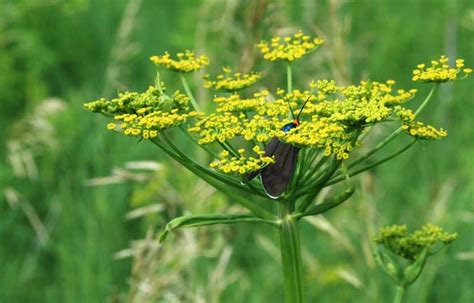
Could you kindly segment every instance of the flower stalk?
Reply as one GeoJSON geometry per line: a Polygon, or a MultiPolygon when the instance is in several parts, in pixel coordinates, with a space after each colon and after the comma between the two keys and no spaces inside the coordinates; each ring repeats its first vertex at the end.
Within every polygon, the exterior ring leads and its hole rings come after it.
{"type": "Polygon", "coordinates": [[[293,84],[291,63],[289,62],[288,61],[286,65],[287,77],[287,92],[290,93],[293,91],[293,84]]]}
{"type": "Polygon", "coordinates": [[[396,294],[394,299],[394,303],[401,303],[403,302],[403,298],[405,290],[405,287],[401,286],[397,286],[396,289],[396,294]]]}
{"type": "Polygon", "coordinates": [[[290,204],[283,202],[280,205],[279,221],[280,225],[280,244],[283,273],[284,284],[286,303],[303,303],[302,264],[301,258],[300,243],[297,221],[291,214],[289,207],[290,204]]]}
{"type": "Polygon", "coordinates": [[[199,105],[194,97],[194,96],[191,90],[184,74],[185,73],[180,73],[180,78],[184,89],[187,95],[190,99],[190,101],[194,110],[199,111],[201,110],[199,105]]]}

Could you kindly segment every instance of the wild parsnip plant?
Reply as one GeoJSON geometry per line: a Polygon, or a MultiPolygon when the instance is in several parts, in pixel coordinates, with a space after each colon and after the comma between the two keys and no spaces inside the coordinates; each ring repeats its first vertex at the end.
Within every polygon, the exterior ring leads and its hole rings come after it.
{"type": "Polygon", "coordinates": [[[413,71],[413,81],[432,84],[431,90],[414,112],[403,105],[416,97],[416,89],[395,89],[395,81],[362,81],[357,84],[345,86],[330,80],[313,79],[304,89],[293,88],[292,66],[301,58],[315,51],[325,41],[298,32],[290,37],[276,37],[258,44],[264,59],[279,64],[286,73],[286,89],[279,88],[275,91],[259,90],[247,93],[246,89],[262,80],[264,73],[254,72],[243,74],[224,66],[222,75],[205,77],[202,84],[216,93],[212,102],[195,99],[186,78],[187,74],[203,68],[210,63],[205,55],[196,56],[191,50],[179,53],[174,57],[167,53],[150,58],[158,67],[179,73],[184,91],[169,92],[158,73],[155,83],[144,92],[123,92],[113,100],[100,99],[84,105],[87,110],[108,116],[114,120],[106,125],[109,130],[149,141],[165,153],[247,210],[248,212],[226,214],[206,214],[178,217],[167,224],[159,240],[164,241],[169,233],[178,228],[220,224],[247,223],[272,225],[279,231],[286,302],[303,302],[302,271],[298,223],[303,217],[321,214],[346,202],[354,191],[352,177],[396,157],[421,140],[437,140],[446,136],[448,132],[417,120],[418,116],[428,105],[440,83],[465,78],[472,72],[461,59],[457,59],[454,67],[448,66],[448,58],[444,57],[432,62],[430,67],[421,64],[413,71]],[[396,126],[392,133],[362,154],[355,152],[365,145],[364,137],[379,123],[389,123],[396,126]],[[210,160],[203,163],[175,144],[172,136],[173,132],[182,132],[189,140],[189,145],[200,147],[210,160]],[[372,160],[373,156],[404,133],[413,139],[394,153],[372,160]],[[339,183],[343,184],[338,191],[319,204],[314,203],[322,189],[339,183]]]}

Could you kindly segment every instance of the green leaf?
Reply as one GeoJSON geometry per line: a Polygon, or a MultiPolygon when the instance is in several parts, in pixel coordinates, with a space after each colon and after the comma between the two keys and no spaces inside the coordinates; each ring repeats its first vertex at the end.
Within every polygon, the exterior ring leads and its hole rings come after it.
{"type": "Polygon", "coordinates": [[[373,249],[373,255],[375,260],[390,277],[390,278],[394,280],[397,285],[399,285],[401,280],[402,280],[402,270],[399,264],[388,254],[382,251],[380,247],[378,246],[374,246],[373,249]]]}
{"type": "Polygon", "coordinates": [[[167,224],[164,231],[161,234],[159,239],[160,243],[164,242],[170,232],[176,229],[180,228],[195,227],[211,225],[220,224],[229,224],[247,222],[254,222],[265,223],[273,225],[278,226],[276,221],[262,219],[248,214],[205,214],[203,215],[194,215],[182,216],[174,219],[167,224]]]}
{"type": "Polygon", "coordinates": [[[427,259],[429,255],[427,247],[426,249],[425,247],[419,256],[418,255],[414,262],[405,268],[403,276],[403,283],[402,285],[406,287],[416,281],[417,277],[418,278],[422,271],[426,263],[427,259]]]}

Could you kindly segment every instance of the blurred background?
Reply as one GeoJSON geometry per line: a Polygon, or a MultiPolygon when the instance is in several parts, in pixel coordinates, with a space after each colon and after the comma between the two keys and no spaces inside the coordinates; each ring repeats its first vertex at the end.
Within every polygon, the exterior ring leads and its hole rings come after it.
{"type": "MultiPolygon", "coordinates": [[[[82,103],[103,97],[112,97],[122,90],[144,91],[152,82],[157,69],[149,62],[150,55],[192,49],[211,57],[210,73],[218,72],[223,64],[245,72],[251,69],[265,70],[264,84],[271,89],[284,86],[284,66],[261,62],[254,44],[275,34],[291,34],[300,29],[309,34],[322,36],[327,42],[318,51],[295,64],[295,88],[303,88],[312,79],[333,79],[346,84],[366,79],[381,80],[394,79],[401,88],[417,88],[419,97],[413,101],[412,108],[420,103],[431,86],[411,83],[411,71],[418,63],[427,62],[444,54],[451,58],[464,58],[468,67],[474,66],[474,3],[469,0],[368,1],[260,0],[181,0],[171,1],[137,0],[2,0],[0,4],[0,132],[1,139],[0,162],[0,302],[284,302],[277,233],[264,226],[243,225],[181,230],[171,236],[163,247],[154,239],[167,220],[182,214],[233,211],[237,206],[168,159],[150,144],[107,132],[105,118],[82,110],[82,103]]],[[[431,259],[422,276],[408,291],[407,302],[474,302],[474,143],[472,79],[443,85],[420,120],[449,130],[449,136],[444,140],[419,144],[395,160],[358,177],[358,191],[345,205],[302,224],[305,293],[309,302],[392,302],[393,285],[375,264],[370,252],[371,238],[380,226],[399,223],[416,229],[427,222],[437,223],[450,232],[457,231],[461,237],[446,250],[431,259]]],[[[202,73],[195,73],[194,90],[202,102],[209,102],[211,96],[199,85],[202,73]]],[[[171,89],[181,88],[175,74],[162,72],[164,80],[171,89]]],[[[391,129],[378,129],[373,140],[391,129]]],[[[395,141],[388,149],[397,149],[401,141],[395,141]]]]}

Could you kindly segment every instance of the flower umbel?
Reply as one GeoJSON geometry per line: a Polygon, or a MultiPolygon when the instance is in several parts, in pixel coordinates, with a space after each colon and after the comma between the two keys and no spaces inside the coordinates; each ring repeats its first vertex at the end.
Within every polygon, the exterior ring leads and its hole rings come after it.
{"type": "Polygon", "coordinates": [[[300,58],[324,43],[323,38],[312,38],[308,35],[304,35],[300,30],[292,36],[288,36],[283,38],[276,36],[272,38],[270,43],[264,40],[259,43],[258,46],[265,60],[273,61],[288,61],[290,62],[300,58]]]}
{"type": "Polygon", "coordinates": [[[394,302],[398,303],[402,301],[404,291],[419,278],[429,257],[437,253],[445,246],[453,242],[457,237],[456,233],[449,234],[440,227],[432,224],[426,224],[420,229],[409,234],[405,225],[395,225],[387,227],[381,229],[379,234],[374,238],[374,242],[380,245],[374,246],[373,253],[376,261],[385,271],[396,284],[396,294],[394,302]],[[391,256],[394,254],[405,259],[405,262],[401,262],[391,256]]]}
{"type": "Polygon", "coordinates": [[[377,244],[381,244],[394,253],[406,259],[415,260],[421,253],[423,249],[427,249],[429,253],[435,252],[437,248],[436,245],[438,244],[443,246],[452,243],[457,237],[457,233],[452,233],[450,234],[444,231],[441,227],[431,224],[425,224],[422,228],[411,233],[408,233],[407,225],[395,225],[387,227],[381,229],[379,234],[373,239],[377,244]]]}
{"type": "Polygon", "coordinates": [[[233,92],[241,90],[250,86],[256,83],[261,77],[261,73],[254,72],[248,73],[250,74],[234,73],[232,76],[232,69],[224,67],[226,68],[223,68],[224,74],[218,75],[216,80],[210,80],[209,75],[206,75],[205,78],[204,87],[222,91],[233,92]]]}
{"type": "Polygon", "coordinates": [[[437,129],[430,125],[426,125],[418,121],[417,121],[402,125],[402,129],[409,135],[416,138],[426,140],[435,140],[443,138],[447,136],[447,132],[443,129],[437,129]]]}
{"type": "Polygon", "coordinates": [[[178,60],[172,59],[168,52],[161,56],[156,55],[151,57],[150,60],[157,65],[173,71],[188,73],[198,70],[205,66],[209,64],[209,60],[207,56],[203,55],[196,57],[193,51],[186,50],[184,53],[178,53],[177,56],[178,60]]]}
{"type": "Polygon", "coordinates": [[[257,171],[261,169],[265,166],[269,164],[274,163],[274,159],[271,157],[264,156],[265,152],[261,150],[258,146],[255,146],[253,150],[257,155],[256,157],[252,156],[246,157],[246,150],[241,148],[238,152],[240,157],[233,157],[229,158],[229,153],[225,149],[221,154],[222,160],[217,160],[211,163],[210,167],[214,168],[224,173],[237,174],[241,175],[251,173],[257,171]]]}
{"type": "Polygon", "coordinates": [[[113,117],[116,122],[107,124],[108,130],[118,130],[129,136],[141,137],[145,139],[154,138],[158,136],[158,132],[181,124],[186,121],[188,117],[199,115],[197,112],[190,112],[188,104],[189,98],[177,91],[171,96],[168,96],[155,86],[151,86],[144,93],[128,92],[120,93],[118,98],[107,100],[104,98],[84,104],[84,108],[90,111],[104,114],[113,117]]]}
{"type": "Polygon", "coordinates": [[[422,82],[435,82],[439,83],[461,79],[465,78],[472,73],[472,68],[464,68],[464,59],[457,59],[455,62],[455,67],[450,67],[448,63],[449,59],[443,55],[440,59],[431,61],[431,66],[428,67],[424,64],[419,64],[415,70],[413,70],[413,76],[412,80],[422,82]],[[464,74],[463,77],[459,78],[461,72],[464,74]]]}

